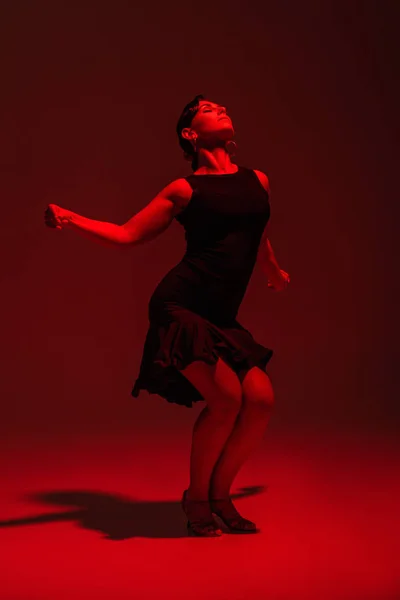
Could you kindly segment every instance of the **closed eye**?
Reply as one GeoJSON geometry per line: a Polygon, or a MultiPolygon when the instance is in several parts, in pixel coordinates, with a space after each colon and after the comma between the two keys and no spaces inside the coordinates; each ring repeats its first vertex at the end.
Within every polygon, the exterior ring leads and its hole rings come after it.
{"type": "Polygon", "coordinates": [[[204,107],[202,111],[203,113],[208,112],[212,112],[212,110],[216,110],[217,111],[222,108],[222,111],[225,115],[226,113],[226,109],[225,107],[217,106],[210,108],[208,105],[205,109],[204,107]]]}

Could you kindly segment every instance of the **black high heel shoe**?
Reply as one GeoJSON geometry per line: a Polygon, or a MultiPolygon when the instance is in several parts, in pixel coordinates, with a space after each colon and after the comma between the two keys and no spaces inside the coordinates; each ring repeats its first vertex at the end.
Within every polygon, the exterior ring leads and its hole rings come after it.
{"type": "Polygon", "coordinates": [[[211,511],[220,518],[228,529],[233,533],[258,533],[260,530],[255,523],[241,516],[233,504],[231,498],[223,499],[210,499],[210,503],[211,511]]]}
{"type": "Polygon", "coordinates": [[[181,503],[182,508],[188,518],[187,525],[188,536],[217,537],[222,535],[222,531],[214,521],[208,500],[204,501],[198,501],[188,500],[186,496],[188,490],[184,490],[181,503]]]}

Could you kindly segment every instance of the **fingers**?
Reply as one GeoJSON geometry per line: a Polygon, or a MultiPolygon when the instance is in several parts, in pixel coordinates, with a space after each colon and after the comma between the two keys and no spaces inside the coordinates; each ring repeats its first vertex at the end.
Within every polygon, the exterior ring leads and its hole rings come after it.
{"type": "Polygon", "coordinates": [[[44,213],[44,217],[45,225],[51,228],[59,229],[63,229],[62,228],[53,208],[51,208],[57,206],[55,205],[50,205],[45,209],[44,213]]]}

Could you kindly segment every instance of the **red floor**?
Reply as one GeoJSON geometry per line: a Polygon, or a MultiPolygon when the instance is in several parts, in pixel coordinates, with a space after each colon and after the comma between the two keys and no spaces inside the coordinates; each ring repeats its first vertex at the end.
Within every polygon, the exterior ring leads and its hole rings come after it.
{"type": "Polygon", "coordinates": [[[2,495],[0,499],[0,600],[158,599],[225,600],[393,600],[400,599],[400,483],[399,479],[400,441],[389,435],[345,434],[267,433],[262,446],[240,471],[232,491],[247,488],[248,495],[235,501],[243,515],[256,521],[263,531],[257,535],[225,535],[217,539],[188,538],[179,499],[188,482],[188,459],[190,431],[180,437],[175,434],[154,440],[129,436],[93,436],[3,440],[1,451],[2,495]]]}

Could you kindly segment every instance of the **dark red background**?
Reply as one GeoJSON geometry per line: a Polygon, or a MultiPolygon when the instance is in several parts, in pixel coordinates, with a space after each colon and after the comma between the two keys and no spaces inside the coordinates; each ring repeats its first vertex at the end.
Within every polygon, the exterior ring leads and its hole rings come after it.
{"type": "Polygon", "coordinates": [[[291,276],[290,288],[281,294],[268,290],[265,276],[256,268],[238,318],[261,343],[276,350],[268,370],[276,392],[276,410],[270,428],[387,428],[398,424],[398,338],[396,334],[398,295],[396,248],[399,211],[395,133],[399,99],[396,87],[399,3],[395,2],[306,2],[247,3],[235,2],[111,3],[3,2],[0,21],[1,59],[1,301],[1,435],[118,431],[148,433],[156,438],[158,430],[190,428],[200,407],[190,411],[143,392],[137,400],[129,395],[138,371],[147,324],[147,301],[160,278],[181,258],[185,245],[182,228],[175,222],[159,239],[138,248],[107,249],[73,232],[46,229],[42,214],[50,202],[95,219],[122,223],[147,204],[169,180],[191,173],[176,140],[175,125],[183,106],[198,92],[227,105],[236,130],[237,163],[266,171],[272,185],[270,238],[279,263],[291,276]]]}
{"type": "Polygon", "coordinates": [[[169,598],[176,600],[399,600],[399,449],[398,320],[398,106],[399,4],[396,0],[232,2],[86,2],[9,0],[0,4],[1,317],[0,508],[0,600],[149,600],[169,598]],[[262,536],[223,535],[219,540],[189,539],[180,500],[188,481],[192,427],[204,403],[189,410],[144,392],[135,400],[130,393],[137,376],[147,328],[147,301],[158,282],[181,258],[185,248],[184,232],[177,222],[155,241],[136,248],[105,248],[71,230],[57,231],[44,226],[44,209],[52,202],[94,219],[122,224],[147,204],[169,181],[191,173],[177,142],[175,126],[183,106],[198,93],[227,106],[236,130],[237,163],[267,172],[272,188],[269,236],[281,267],[290,273],[291,283],[283,293],[272,292],[262,271],[256,267],[238,317],[259,342],[276,351],[267,368],[275,390],[275,410],[262,443],[235,480],[231,490],[239,512],[260,524],[262,536]]]}

